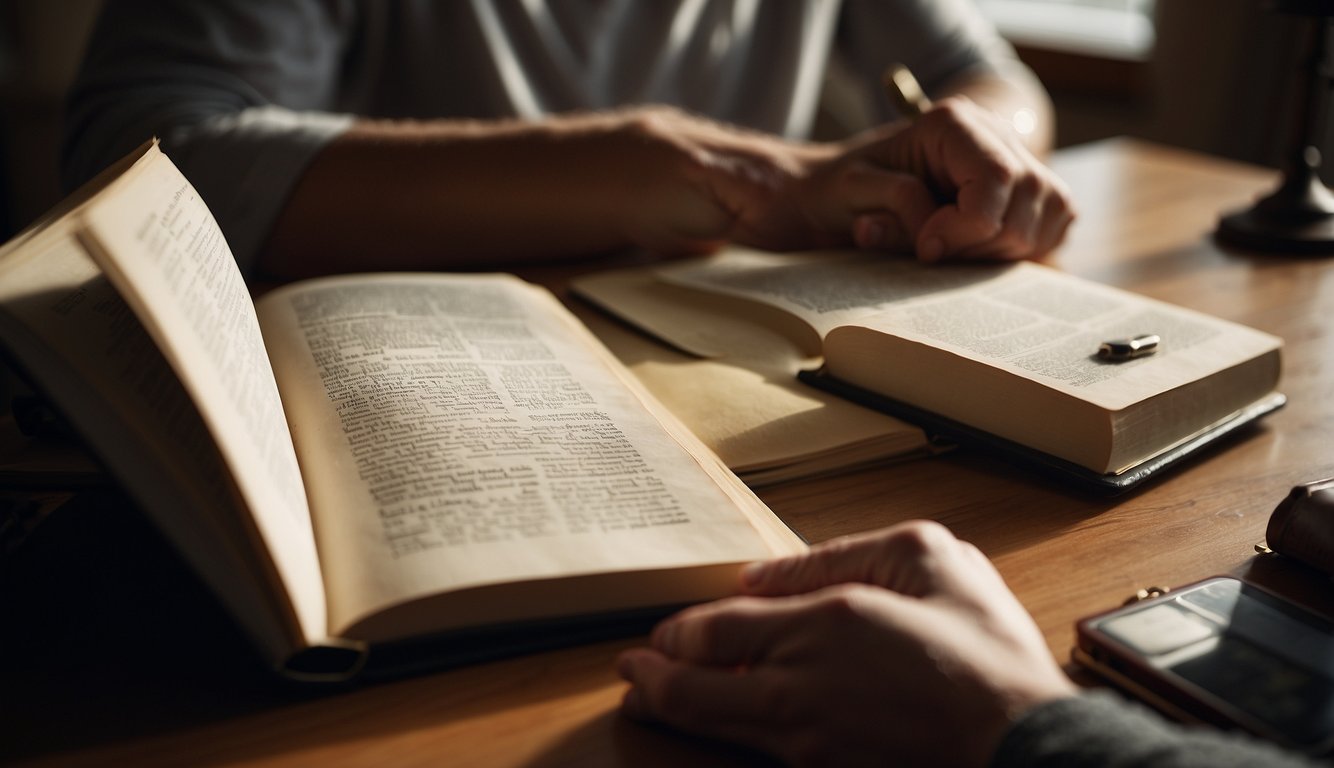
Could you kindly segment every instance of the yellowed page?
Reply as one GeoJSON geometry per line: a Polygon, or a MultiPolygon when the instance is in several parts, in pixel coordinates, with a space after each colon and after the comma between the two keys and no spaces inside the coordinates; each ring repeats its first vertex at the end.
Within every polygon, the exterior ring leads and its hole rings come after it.
{"type": "Polygon", "coordinates": [[[738,563],[802,547],[711,454],[664,429],[607,354],[549,293],[505,275],[384,275],[310,280],[266,296],[258,305],[309,489],[326,575],[332,626],[340,630],[392,605],[447,591],[524,580],[738,563]]]}
{"type": "Polygon", "coordinates": [[[785,313],[763,314],[765,307],[738,307],[739,301],[661,283],[653,269],[642,268],[594,274],[576,281],[575,290],[582,296],[657,338],[671,338],[681,353],[603,315],[586,316],[585,323],[639,379],[670,410],[752,486],[847,469],[891,457],[918,455],[929,447],[921,429],[798,382],[798,371],[819,367],[819,339],[805,326],[784,325],[785,313]]]}
{"type": "Polygon", "coordinates": [[[152,336],[195,403],[255,523],[260,543],[272,561],[303,638],[312,642],[327,637],[327,620],[319,564],[302,482],[282,408],[248,291],[215,220],[191,185],[154,146],[104,194],[79,213],[83,243],[152,336]]]}
{"type": "Polygon", "coordinates": [[[862,320],[861,324],[954,352],[1092,403],[1108,411],[1116,411],[1281,347],[1280,338],[1214,317],[1073,277],[1039,265],[1024,263],[994,281],[968,291],[908,302],[862,320]],[[1123,362],[1107,362],[1096,356],[1102,341],[1152,333],[1161,337],[1156,354],[1123,362]]]}
{"type": "MultiPolygon", "coordinates": [[[[1279,348],[1281,340],[1253,329],[1069,275],[1032,262],[996,265],[931,266],[869,254],[781,255],[732,249],[718,257],[663,270],[664,280],[770,304],[804,319],[824,337],[838,325],[859,325],[939,348],[1037,382],[1112,412],[1279,348]],[[1162,338],[1156,355],[1122,363],[1108,363],[1095,356],[1101,341],[1154,333],[1162,338]]],[[[836,361],[846,369],[853,361],[836,361]]]]}
{"type": "Polygon", "coordinates": [[[822,339],[836,326],[856,323],[880,310],[917,298],[939,296],[948,292],[969,290],[992,281],[1017,266],[1013,264],[967,262],[925,266],[910,259],[860,251],[841,251],[786,253],[765,252],[733,246],[711,256],[662,267],[656,271],[662,282],[760,303],[784,312],[808,326],[817,339],[822,339]]]}
{"type": "Polygon", "coordinates": [[[166,536],[199,573],[276,666],[301,643],[293,622],[287,622],[256,554],[232,482],[198,414],[169,366],[123,300],[80,246],[67,225],[58,237],[31,238],[22,252],[0,255],[0,330],[7,350],[44,395],[52,400],[166,536]]]}
{"type": "Polygon", "coordinates": [[[1118,472],[1184,441],[1271,393],[1278,381],[1281,340],[1243,326],[1072,276],[1036,263],[921,265],[907,259],[843,252],[783,255],[730,249],[717,256],[662,268],[660,275],[673,286],[761,304],[801,319],[824,338],[825,370],[832,377],[1060,456],[1099,472],[1118,472]],[[1120,363],[1099,359],[1096,351],[1104,341],[1151,334],[1160,338],[1156,354],[1120,363]]]}

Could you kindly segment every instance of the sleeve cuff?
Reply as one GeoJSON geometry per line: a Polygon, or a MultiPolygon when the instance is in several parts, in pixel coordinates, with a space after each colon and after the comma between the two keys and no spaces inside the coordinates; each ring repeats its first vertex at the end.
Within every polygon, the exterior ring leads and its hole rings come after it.
{"type": "Polygon", "coordinates": [[[352,116],[313,112],[300,112],[264,105],[217,117],[180,129],[163,138],[164,150],[193,184],[217,220],[244,275],[253,275],[259,252],[298,179],[317,153],[352,124],[352,116]]]}
{"type": "Polygon", "coordinates": [[[1279,768],[1317,765],[1305,757],[1238,733],[1221,731],[1205,726],[1190,726],[1173,723],[1139,705],[1127,701],[1107,691],[1091,691],[1075,697],[1050,701],[1029,711],[1010,727],[992,760],[991,768],[1080,767],[1121,768],[1152,766],[1167,768],[1220,768],[1258,765],[1279,768]]]}

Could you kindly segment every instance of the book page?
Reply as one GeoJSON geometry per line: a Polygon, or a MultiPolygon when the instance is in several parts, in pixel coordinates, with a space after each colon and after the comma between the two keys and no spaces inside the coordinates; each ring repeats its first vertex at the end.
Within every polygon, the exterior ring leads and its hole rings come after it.
{"type": "Polygon", "coordinates": [[[996,367],[1113,412],[1281,347],[1281,339],[1228,321],[1071,276],[1036,264],[1022,262],[995,279],[964,290],[901,302],[859,320],[861,326],[946,350],[996,367]],[[1097,350],[1103,341],[1133,337],[1142,334],[1157,334],[1161,339],[1155,355],[1115,363],[1098,357],[1097,350]]]}
{"type": "Polygon", "coordinates": [[[327,623],[318,558],[300,473],[280,401],[248,291],[215,220],[191,185],[154,145],[107,193],[81,212],[84,245],[148,330],[193,400],[229,469],[259,534],[256,543],[272,559],[279,584],[290,603],[303,637],[312,642],[327,636],[327,623]]]}
{"type": "MultiPolygon", "coordinates": [[[[948,291],[961,290],[992,281],[1013,268],[1014,264],[978,263],[952,263],[926,266],[907,258],[857,251],[833,251],[814,253],[769,253],[731,246],[712,256],[660,268],[657,272],[661,280],[671,284],[741,298],[775,307],[804,321],[822,339],[836,326],[854,323],[880,309],[922,296],[937,296],[948,291]]],[[[694,351],[688,344],[681,348],[694,351]]]]}
{"type": "Polygon", "coordinates": [[[800,548],[791,535],[763,529],[754,521],[773,517],[751,496],[706,452],[688,453],[621,379],[610,358],[548,292],[504,275],[392,275],[307,281],[263,297],[259,309],[308,484],[327,580],[332,626],[344,628],[388,605],[447,590],[520,580],[746,561],[800,548]]]}
{"type": "Polygon", "coordinates": [[[40,392],[56,405],[174,546],[178,548],[273,662],[281,661],[297,642],[294,628],[274,618],[282,616],[247,533],[243,511],[229,475],[199,415],[173,372],[134,314],[67,230],[63,237],[38,239],[22,254],[5,256],[0,263],[0,325],[5,345],[40,392]]]}
{"type": "MultiPolygon", "coordinates": [[[[991,365],[1113,411],[1278,348],[1281,340],[1233,323],[1069,275],[1035,263],[923,265],[910,260],[863,253],[772,254],[731,248],[717,256],[660,270],[664,281],[765,303],[801,317],[825,338],[837,326],[862,326],[946,350],[991,365]],[[1161,341],[1156,355],[1121,363],[1106,363],[1095,355],[1101,342],[1142,334],[1157,334],[1161,341]]],[[[838,360],[834,367],[846,368],[856,361],[838,360]]]]}
{"type": "Polygon", "coordinates": [[[820,340],[809,328],[776,309],[765,315],[733,297],[716,295],[663,283],[651,267],[591,274],[574,282],[576,293],[658,339],[671,339],[674,349],[595,312],[586,313],[581,319],[641,382],[752,487],[851,468],[874,461],[921,455],[929,449],[921,429],[798,382],[798,371],[819,367],[820,340]]]}

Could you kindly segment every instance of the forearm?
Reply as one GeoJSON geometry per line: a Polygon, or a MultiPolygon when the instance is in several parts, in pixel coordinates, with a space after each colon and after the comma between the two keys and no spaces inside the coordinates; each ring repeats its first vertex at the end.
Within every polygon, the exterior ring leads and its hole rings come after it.
{"type": "Polygon", "coordinates": [[[626,244],[608,207],[614,199],[611,181],[588,156],[597,137],[612,130],[606,117],[590,116],[546,123],[449,121],[413,122],[360,122],[325,147],[307,168],[278,219],[259,262],[265,273],[286,276],[380,268],[432,268],[479,265],[488,259],[608,250],[626,244]]]}
{"type": "Polygon", "coordinates": [[[261,251],[259,270],[272,278],[382,269],[492,268],[499,263],[594,254],[631,246],[658,252],[701,252],[729,241],[777,251],[851,246],[902,251],[915,247],[927,261],[947,256],[1024,258],[1045,253],[1057,243],[1069,218],[1066,200],[1047,171],[1023,151],[987,109],[954,98],[904,129],[888,125],[841,144],[802,144],[722,124],[664,107],[559,116],[537,122],[499,121],[360,122],[322,148],[302,174],[261,251]],[[941,205],[932,192],[961,197],[960,205],[941,205]]]}
{"type": "Polygon", "coordinates": [[[651,108],[560,116],[541,121],[362,121],[325,147],[306,170],[280,216],[261,255],[261,270],[282,277],[370,269],[478,268],[502,261],[547,259],[598,253],[634,245],[667,251],[701,250],[737,234],[739,207],[764,208],[764,199],[782,195],[782,180],[802,175],[802,157],[820,151],[745,132],[668,109],[651,108]]]}

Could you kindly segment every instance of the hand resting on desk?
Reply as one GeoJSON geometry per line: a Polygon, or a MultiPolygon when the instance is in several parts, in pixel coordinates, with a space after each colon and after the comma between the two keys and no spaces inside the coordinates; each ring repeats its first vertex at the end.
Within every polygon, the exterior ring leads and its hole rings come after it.
{"type": "Polygon", "coordinates": [[[652,634],[650,647],[626,651],[617,662],[621,675],[631,683],[622,707],[628,716],[754,747],[794,764],[883,764],[891,757],[900,764],[986,765],[1009,725],[1026,710],[1048,700],[1075,695],[1076,689],[1052,658],[1037,627],[983,554],[936,523],[917,521],[815,547],[808,555],[753,565],[743,577],[745,596],[690,608],[663,622],[652,634]]]}

